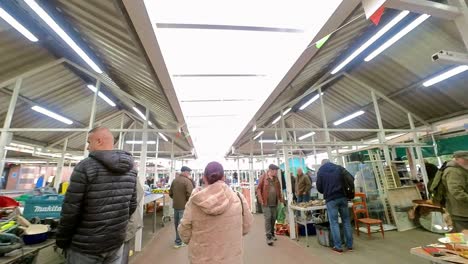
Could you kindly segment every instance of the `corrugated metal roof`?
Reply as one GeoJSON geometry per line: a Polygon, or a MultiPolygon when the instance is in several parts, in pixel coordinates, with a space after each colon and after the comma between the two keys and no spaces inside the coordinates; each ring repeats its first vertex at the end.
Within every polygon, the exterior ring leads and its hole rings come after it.
{"type": "MultiPolygon", "coordinates": [[[[157,122],[160,128],[174,129],[179,122],[175,116],[174,112],[147,61],[143,50],[131,31],[131,27],[119,7],[112,0],[104,1],[55,1],[55,5],[64,17],[90,47],[105,66],[105,73],[102,77],[116,84],[123,90],[140,100],[152,105],[151,114],[157,122]]],[[[88,80],[83,79],[83,73],[66,64],[59,64],[35,75],[24,79],[13,118],[12,128],[71,128],[75,127],[84,128],[88,127],[92,102],[94,94],[86,87],[88,80]],[[74,124],[69,126],[31,110],[31,106],[37,104],[73,120],[74,124]]],[[[50,47],[52,38],[41,39],[38,43],[30,42],[6,23],[0,22],[0,82],[7,80],[55,60],[56,51],[45,49],[50,47]]],[[[61,141],[70,136],[68,146],[70,150],[83,150],[86,137],[85,133],[45,132],[14,132],[14,140],[47,146],[61,141]]],[[[135,104],[131,99],[114,94],[105,86],[101,86],[103,92],[120,106],[112,107],[99,98],[96,107],[96,125],[100,124],[112,128],[120,128],[121,116],[117,115],[109,119],[108,117],[120,113],[122,107],[130,110],[135,104]],[[104,122],[98,121],[106,118],[104,122]]],[[[0,88],[0,122],[4,121],[14,83],[4,89],[0,88]]],[[[191,142],[183,136],[175,138],[175,149],[189,153],[192,149],[191,142]]],[[[161,143],[160,150],[169,151],[172,147],[170,143],[161,143]]],[[[125,116],[125,128],[132,122],[129,116],[125,116]]],[[[175,137],[175,134],[166,134],[167,137],[175,137]]],[[[55,148],[61,148],[59,143],[55,148]]],[[[132,112],[133,118],[136,114],[132,112]]]]}
{"type": "MultiPolygon", "coordinates": [[[[454,113],[466,113],[468,109],[468,97],[465,96],[467,77],[464,73],[430,87],[423,87],[421,82],[451,66],[432,62],[431,55],[443,49],[454,51],[465,52],[465,48],[459,35],[453,30],[455,26],[454,22],[430,18],[406,36],[369,63],[364,62],[355,64],[348,72],[353,78],[357,78],[426,121],[434,121],[439,120],[454,113]]],[[[280,95],[270,109],[276,108],[300,96],[313,84],[320,78],[329,73],[330,67],[336,65],[338,56],[344,52],[348,54],[353,50],[346,50],[354,43],[361,40],[361,32],[372,26],[370,22],[361,18],[334,34],[320,51],[301,72],[292,83],[290,88],[280,95]]],[[[333,127],[332,122],[359,110],[364,110],[366,113],[337,127],[340,128],[378,128],[373,105],[369,90],[345,76],[324,87],[325,112],[329,127],[333,127]]],[[[383,100],[378,101],[384,128],[409,128],[408,114],[383,100]]],[[[312,124],[322,127],[322,119],[319,100],[297,114],[312,124]]],[[[343,140],[358,140],[372,136],[376,133],[358,132],[352,132],[340,133],[332,132],[331,134],[343,140]]],[[[238,143],[247,142],[253,133],[248,133],[238,143]]],[[[421,124],[415,119],[416,125],[421,124]]],[[[269,116],[264,116],[267,121],[269,116]]]]}

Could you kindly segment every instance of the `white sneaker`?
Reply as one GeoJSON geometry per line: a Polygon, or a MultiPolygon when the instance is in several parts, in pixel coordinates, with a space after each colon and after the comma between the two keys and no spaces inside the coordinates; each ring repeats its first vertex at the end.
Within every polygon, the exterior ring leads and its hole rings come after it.
{"type": "Polygon", "coordinates": [[[187,246],[187,244],[183,243],[181,244],[176,244],[173,246],[175,249],[179,249],[179,248],[187,246]]]}

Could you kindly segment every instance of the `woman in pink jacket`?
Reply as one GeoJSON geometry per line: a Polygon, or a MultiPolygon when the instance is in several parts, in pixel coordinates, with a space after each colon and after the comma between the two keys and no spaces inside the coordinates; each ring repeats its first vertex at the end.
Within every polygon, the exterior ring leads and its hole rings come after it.
{"type": "Polygon", "coordinates": [[[238,264],[243,263],[243,245],[242,236],[249,232],[253,222],[253,217],[245,200],[242,195],[231,190],[224,182],[224,171],[222,165],[217,162],[210,162],[205,169],[203,179],[206,187],[202,189],[200,188],[195,189],[186,205],[184,215],[178,228],[182,241],[189,245],[189,259],[192,264],[202,263],[207,264],[215,263],[230,264],[238,264]]]}

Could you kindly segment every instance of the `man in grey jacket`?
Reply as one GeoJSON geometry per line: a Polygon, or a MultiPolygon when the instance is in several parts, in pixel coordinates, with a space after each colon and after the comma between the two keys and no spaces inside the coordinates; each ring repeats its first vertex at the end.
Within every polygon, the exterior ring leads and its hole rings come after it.
{"type": "Polygon", "coordinates": [[[88,137],[90,155],[76,165],[70,179],[70,184],[67,190],[62,208],[61,217],[56,236],[57,246],[65,250],[68,264],[95,264],[99,263],[120,264],[121,260],[127,225],[130,217],[137,208],[137,196],[136,191],[137,173],[134,167],[132,154],[118,150],[113,150],[114,139],[110,130],[101,126],[90,131],[88,137]]]}

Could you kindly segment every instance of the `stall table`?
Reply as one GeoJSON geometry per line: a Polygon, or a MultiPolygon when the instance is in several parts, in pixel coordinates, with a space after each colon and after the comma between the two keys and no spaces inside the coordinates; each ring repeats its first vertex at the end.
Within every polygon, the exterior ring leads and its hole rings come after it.
{"type": "Polygon", "coordinates": [[[421,247],[411,248],[410,253],[412,254],[430,261],[429,263],[438,264],[454,264],[452,263],[468,264],[468,259],[455,255],[451,255],[447,254],[447,256],[435,257],[434,257],[425,251],[424,251],[421,247]]]}
{"type": "MultiPolygon", "coordinates": [[[[309,212],[313,213],[315,211],[326,210],[326,205],[313,206],[309,207],[302,207],[294,205],[290,205],[290,208],[294,211],[305,212],[309,212]]],[[[313,218],[309,221],[308,220],[302,221],[297,218],[296,214],[294,214],[295,223],[298,224],[303,225],[305,229],[306,237],[306,246],[309,247],[308,232],[307,224],[318,224],[318,222],[314,221],[313,218]]],[[[352,202],[349,202],[347,207],[351,208],[353,204],[352,202]]],[[[297,239],[299,239],[299,236],[297,236],[297,239]]]]}
{"type": "MultiPolygon", "coordinates": [[[[165,204],[164,194],[150,194],[144,196],[144,203],[145,205],[149,203],[154,202],[155,207],[154,205],[153,222],[153,228],[152,226],[153,233],[154,233],[156,229],[157,215],[157,206],[156,201],[160,199],[163,199],[163,207],[165,204]]],[[[164,225],[164,220],[162,223],[163,227],[164,225]]]]}
{"type": "Polygon", "coordinates": [[[36,264],[37,255],[39,251],[48,247],[56,245],[55,244],[55,239],[49,239],[45,241],[45,242],[33,245],[26,245],[21,249],[16,250],[7,254],[7,255],[0,257],[0,264],[21,263],[25,263],[23,262],[26,258],[30,257],[32,257],[35,259],[31,262],[36,264]]]}

